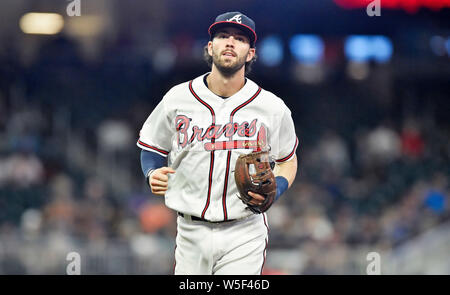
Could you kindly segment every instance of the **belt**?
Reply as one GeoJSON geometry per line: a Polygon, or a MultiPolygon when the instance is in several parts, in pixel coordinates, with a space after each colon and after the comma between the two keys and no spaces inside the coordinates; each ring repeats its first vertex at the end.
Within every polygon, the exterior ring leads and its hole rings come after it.
{"type": "Polygon", "coordinates": [[[201,221],[211,223],[217,224],[221,223],[225,223],[235,221],[236,219],[227,220],[221,221],[210,221],[203,218],[198,217],[177,212],[178,216],[180,216],[184,218],[189,219],[189,218],[195,221],[201,221]]]}

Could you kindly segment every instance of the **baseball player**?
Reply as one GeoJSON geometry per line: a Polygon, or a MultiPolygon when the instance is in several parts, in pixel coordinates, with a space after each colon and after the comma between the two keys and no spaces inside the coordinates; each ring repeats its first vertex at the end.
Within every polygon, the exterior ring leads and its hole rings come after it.
{"type": "MultiPolygon", "coordinates": [[[[298,143],[290,110],[280,98],[262,88],[245,76],[255,58],[257,38],[254,21],[240,12],[228,12],[218,16],[209,28],[210,40],[205,48],[206,56],[211,66],[211,71],[192,80],[175,86],[168,91],[144,123],[137,144],[141,149],[141,167],[153,194],[164,196],[166,206],[178,212],[174,274],[250,274],[261,274],[265,261],[269,230],[266,213],[259,214],[249,210],[240,198],[233,175],[235,162],[240,155],[252,152],[256,142],[266,144],[275,163],[274,172],[276,179],[276,200],[292,185],[297,171],[296,151],[298,143]]],[[[263,204],[264,196],[250,192],[253,205],[263,204]]]]}

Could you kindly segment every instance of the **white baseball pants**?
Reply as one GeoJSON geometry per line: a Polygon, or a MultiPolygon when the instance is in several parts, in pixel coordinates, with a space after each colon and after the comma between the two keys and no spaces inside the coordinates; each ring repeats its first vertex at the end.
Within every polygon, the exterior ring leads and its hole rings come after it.
{"type": "Polygon", "coordinates": [[[268,242],[268,230],[267,216],[264,214],[255,214],[243,219],[221,223],[211,223],[203,221],[193,221],[187,216],[184,217],[178,216],[177,223],[177,230],[174,273],[177,275],[257,275],[261,274],[265,261],[266,250],[268,242]]]}

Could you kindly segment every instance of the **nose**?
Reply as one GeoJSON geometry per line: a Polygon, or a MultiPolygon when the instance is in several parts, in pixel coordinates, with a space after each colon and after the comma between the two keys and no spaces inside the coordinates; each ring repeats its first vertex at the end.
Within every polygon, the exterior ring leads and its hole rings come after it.
{"type": "Polygon", "coordinates": [[[226,47],[227,46],[234,47],[234,45],[235,39],[233,35],[230,35],[227,39],[226,47]]]}

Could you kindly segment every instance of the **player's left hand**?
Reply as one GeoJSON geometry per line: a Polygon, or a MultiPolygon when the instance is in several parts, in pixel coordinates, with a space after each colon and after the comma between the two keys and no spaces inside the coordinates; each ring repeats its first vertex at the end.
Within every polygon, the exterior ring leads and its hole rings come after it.
{"type": "Polygon", "coordinates": [[[253,205],[257,205],[257,206],[261,205],[264,202],[265,198],[261,195],[257,193],[249,191],[248,194],[254,199],[249,202],[249,204],[253,205]]]}

